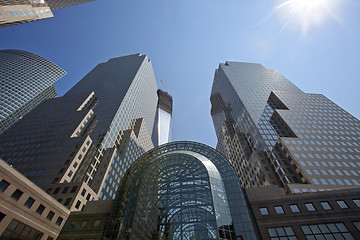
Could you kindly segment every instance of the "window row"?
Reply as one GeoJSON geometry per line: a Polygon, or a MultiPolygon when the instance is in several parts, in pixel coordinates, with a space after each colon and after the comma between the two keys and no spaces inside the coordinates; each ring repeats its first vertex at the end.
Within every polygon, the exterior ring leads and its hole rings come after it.
{"type": "MultiPolygon", "coordinates": [[[[349,208],[348,204],[343,200],[336,200],[335,202],[337,203],[338,207],[342,209],[346,209],[349,208]]],[[[333,208],[329,202],[327,201],[321,201],[320,204],[324,210],[332,210],[333,208]]],[[[304,204],[308,212],[315,212],[316,210],[315,206],[311,203],[310,202],[304,204]]],[[[289,206],[292,212],[295,213],[299,213],[300,211],[300,207],[299,209],[298,204],[290,204],[289,206]]],[[[276,213],[279,214],[285,214],[283,207],[279,205],[274,207],[276,213]]],[[[262,208],[259,208],[261,216],[262,215],[269,215],[269,212],[267,207],[261,207],[262,208]]],[[[359,208],[360,208],[360,199],[352,199],[353,203],[359,208]]]]}
{"type": "Polygon", "coordinates": [[[17,17],[19,13],[20,16],[24,16],[29,15],[29,16],[34,15],[34,13],[35,12],[36,15],[40,16],[41,15],[49,15],[51,14],[50,10],[39,10],[41,11],[34,10],[34,11],[33,13],[33,10],[30,9],[22,10],[20,9],[16,11],[14,10],[10,10],[9,12],[12,17],[17,17]]]}
{"type": "MultiPolygon", "coordinates": [[[[14,200],[17,201],[21,200],[20,199],[24,194],[24,192],[19,189],[16,189],[11,195],[10,197],[14,200]]],[[[0,193],[2,193],[6,191],[6,189],[11,185],[7,181],[3,179],[0,183],[0,193]]],[[[34,206],[35,201],[36,200],[29,196],[26,201],[25,200],[24,206],[30,209],[34,206]]],[[[39,205],[35,211],[37,214],[42,215],[46,208],[43,204],[39,204],[39,205]]],[[[55,213],[54,212],[50,210],[46,217],[47,220],[52,221],[55,215],[55,213]]],[[[59,226],[60,226],[63,221],[63,218],[59,216],[56,221],[55,224],[59,226]]]]}

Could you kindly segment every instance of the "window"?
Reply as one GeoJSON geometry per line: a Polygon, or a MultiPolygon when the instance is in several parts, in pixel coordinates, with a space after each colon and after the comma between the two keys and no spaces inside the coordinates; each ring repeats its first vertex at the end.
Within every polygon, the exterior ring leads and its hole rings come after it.
{"type": "Polygon", "coordinates": [[[269,235],[271,239],[280,239],[276,237],[281,237],[281,239],[297,239],[293,230],[290,226],[289,227],[285,227],[269,228],[267,230],[269,235]],[[287,238],[288,237],[290,238],[287,238]]]}
{"type": "Polygon", "coordinates": [[[71,177],[73,173],[74,172],[70,170],[68,174],[68,177],[71,177]]]}
{"type": "Polygon", "coordinates": [[[327,202],[321,202],[321,204],[325,211],[326,210],[331,210],[332,209],[329,203],[327,202]]]}
{"type": "Polygon", "coordinates": [[[46,218],[50,221],[52,220],[55,214],[53,213],[55,212],[50,211],[47,216],[46,218]]]}
{"type": "Polygon", "coordinates": [[[296,204],[292,204],[291,206],[290,204],[290,207],[292,211],[292,212],[296,213],[300,212],[300,211],[297,205],[296,204]]]}
{"type": "Polygon", "coordinates": [[[77,189],[77,186],[75,186],[73,187],[72,188],[70,192],[70,193],[74,193],[77,189]]]}
{"type": "Polygon", "coordinates": [[[23,236],[27,236],[26,240],[27,239],[35,239],[37,240],[42,238],[43,235],[44,234],[29,226],[14,219],[13,219],[4,231],[1,236],[1,239],[25,239],[25,237],[23,236]]]}
{"type": "Polygon", "coordinates": [[[43,204],[40,204],[36,211],[36,214],[37,212],[40,216],[42,214],[45,209],[45,206],[41,205],[43,204]]]}
{"type": "Polygon", "coordinates": [[[360,199],[353,199],[353,201],[356,205],[356,206],[360,208],[360,199]]]}
{"type": "MultiPolygon", "coordinates": [[[[353,223],[360,232],[360,222],[353,222],[353,223]]],[[[1,222],[1,217],[0,220],[1,222]]]]}
{"type": "Polygon", "coordinates": [[[10,184],[6,181],[4,180],[3,179],[0,183],[0,192],[4,192],[10,184]]]}
{"type": "Polygon", "coordinates": [[[347,204],[343,201],[341,200],[337,200],[339,201],[336,201],[340,208],[344,209],[348,208],[347,204]]]}
{"type": "Polygon", "coordinates": [[[83,228],[87,226],[88,222],[85,220],[84,219],[81,223],[81,228],[83,228]]]}
{"type": "Polygon", "coordinates": [[[282,206],[275,206],[275,210],[277,214],[284,214],[284,210],[283,210],[282,206]]]}
{"type": "Polygon", "coordinates": [[[16,190],[15,191],[11,196],[11,198],[15,199],[17,202],[23,194],[23,192],[18,189],[16,190]]]}
{"type": "Polygon", "coordinates": [[[71,198],[67,198],[65,202],[64,201],[64,206],[70,205],[68,204],[71,202],[71,198]]]}
{"type": "Polygon", "coordinates": [[[60,190],[60,187],[57,187],[54,191],[53,195],[54,194],[58,194],[60,190]]]}
{"type": "Polygon", "coordinates": [[[100,226],[100,222],[102,222],[98,219],[94,221],[93,227],[97,227],[100,226]]]}
{"type": "Polygon", "coordinates": [[[86,189],[83,189],[81,195],[81,196],[85,196],[86,192],[86,189]]]}
{"type": "Polygon", "coordinates": [[[22,10],[20,9],[18,10],[21,16],[26,16],[25,12],[22,10]]]}
{"type": "Polygon", "coordinates": [[[65,187],[62,192],[64,194],[68,191],[69,187],[65,187]]]}
{"type": "Polygon", "coordinates": [[[55,224],[59,226],[60,226],[63,220],[63,218],[59,217],[58,218],[55,224]]]}
{"type": "Polygon", "coordinates": [[[31,9],[27,9],[26,11],[29,15],[33,15],[33,13],[31,9]]]}
{"type": "Polygon", "coordinates": [[[307,209],[307,210],[311,212],[312,211],[316,211],[316,210],[312,203],[306,203],[305,205],[307,209]]]}
{"type": "Polygon", "coordinates": [[[354,240],[354,238],[343,223],[332,223],[328,224],[322,224],[306,225],[302,225],[301,228],[304,233],[305,234],[307,239],[341,239],[354,240]]]}
{"type": "MultiPolygon", "coordinates": [[[[0,213],[0,223],[6,216],[7,215],[1,212],[0,213]]],[[[96,219],[95,221],[97,221],[96,219]]],[[[95,223],[94,224],[95,226],[95,223]]]]}
{"type": "Polygon", "coordinates": [[[33,198],[29,197],[25,203],[24,202],[24,206],[29,207],[27,208],[31,208],[31,207],[35,201],[33,198]]]}
{"type": "Polygon", "coordinates": [[[262,208],[260,208],[260,211],[261,215],[269,215],[268,211],[266,207],[262,208]]]}
{"type": "Polygon", "coordinates": [[[75,206],[76,210],[77,208],[78,210],[81,203],[79,200],[78,200],[75,206]]]}
{"type": "Polygon", "coordinates": [[[12,15],[10,16],[17,17],[17,15],[15,11],[10,11],[8,12],[12,15]]]}

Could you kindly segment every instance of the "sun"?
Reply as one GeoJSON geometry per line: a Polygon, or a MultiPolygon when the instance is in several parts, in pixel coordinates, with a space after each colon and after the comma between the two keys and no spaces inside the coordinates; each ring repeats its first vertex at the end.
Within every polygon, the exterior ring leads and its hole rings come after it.
{"type": "Polygon", "coordinates": [[[274,11],[279,12],[279,16],[283,24],[283,28],[290,26],[300,29],[303,34],[307,34],[310,30],[323,24],[327,19],[332,18],[337,20],[337,11],[339,0],[284,0],[280,1],[277,1],[274,11]]]}

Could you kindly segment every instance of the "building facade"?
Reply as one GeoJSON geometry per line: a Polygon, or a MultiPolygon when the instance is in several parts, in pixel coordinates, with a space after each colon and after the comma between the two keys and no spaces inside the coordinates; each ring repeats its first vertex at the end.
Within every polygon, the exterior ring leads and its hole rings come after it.
{"type": "Polygon", "coordinates": [[[351,240],[358,239],[360,235],[360,189],[358,188],[318,192],[295,194],[285,194],[284,190],[274,185],[271,186],[247,188],[246,193],[252,208],[259,231],[262,239],[342,239],[351,240]]]}
{"type": "Polygon", "coordinates": [[[51,10],[54,10],[67,7],[76,5],[93,1],[95,0],[46,0],[47,3],[51,10]]]}
{"type": "Polygon", "coordinates": [[[154,147],[151,139],[158,100],[157,93],[157,86],[151,62],[146,55],[135,54],[128,56],[111,59],[105,63],[99,64],[62,97],[45,101],[0,137],[0,156],[68,208],[73,211],[80,211],[89,200],[101,199],[105,200],[114,198],[121,179],[129,166],[142,154],[154,147]]]}
{"type": "Polygon", "coordinates": [[[53,17],[52,11],[45,0],[0,0],[0,28],[3,27],[15,25],[42,19],[53,17]]]}
{"type": "Polygon", "coordinates": [[[52,240],[57,238],[70,212],[66,207],[61,204],[36,185],[7,163],[0,159],[0,239],[21,239],[44,240],[52,240]]]}
{"type": "Polygon", "coordinates": [[[274,185],[282,186],[288,193],[309,192],[347,188],[360,187],[360,121],[321,94],[309,94],[302,91],[275,70],[264,68],[261,64],[230,62],[220,64],[215,74],[211,95],[212,108],[211,113],[218,140],[217,148],[232,163],[243,187],[274,185]]]}
{"type": "Polygon", "coordinates": [[[66,72],[58,66],[45,58],[29,52],[18,50],[0,50],[0,134],[3,133],[43,101],[56,96],[56,91],[53,83],[66,74],[66,72]]]}

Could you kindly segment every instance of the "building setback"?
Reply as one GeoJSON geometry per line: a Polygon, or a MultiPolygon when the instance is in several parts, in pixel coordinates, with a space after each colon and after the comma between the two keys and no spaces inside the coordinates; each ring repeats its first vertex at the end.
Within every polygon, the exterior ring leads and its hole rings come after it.
{"type": "Polygon", "coordinates": [[[237,173],[243,187],[277,185],[292,193],[309,192],[357,187],[360,186],[360,121],[321,94],[309,94],[302,91],[275,70],[265,68],[259,64],[234,62],[227,62],[220,65],[215,74],[211,95],[212,108],[211,113],[218,140],[217,149],[228,158],[237,173]]]}
{"type": "Polygon", "coordinates": [[[121,178],[127,169],[137,157],[154,147],[151,139],[158,100],[157,93],[157,86],[151,62],[146,55],[137,54],[113,59],[98,65],[62,97],[45,101],[0,137],[0,156],[14,167],[72,211],[78,211],[82,209],[88,200],[102,199],[114,199],[121,178]]]}
{"type": "Polygon", "coordinates": [[[18,50],[0,50],[0,135],[3,133],[43,101],[50,98],[54,98],[57,94],[53,83],[66,74],[66,72],[54,63],[40,56],[29,52],[18,50]]]}

